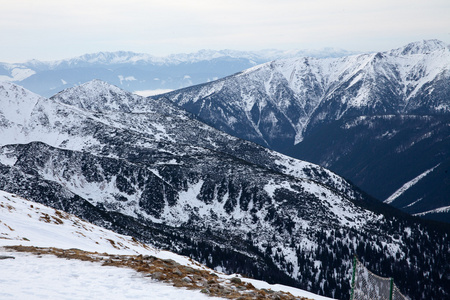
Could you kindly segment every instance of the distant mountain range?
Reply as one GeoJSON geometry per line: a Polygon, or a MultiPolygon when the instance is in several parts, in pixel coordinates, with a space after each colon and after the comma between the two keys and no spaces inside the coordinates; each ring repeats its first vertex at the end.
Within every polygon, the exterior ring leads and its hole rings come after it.
{"type": "Polygon", "coordinates": [[[7,81],[16,83],[42,96],[49,97],[64,89],[78,85],[94,79],[101,79],[131,92],[154,93],[177,89],[218,79],[235,73],[256,65],[276,59],[300,56],[327,57],[338,57],[353,54],[349,51],[329,48],[319,50],[297,50],[293,51],[267,50],[250,52],[229,50],[216,51],[212,50],[202,50],[196,53],[184,54],[176,54],[165,57],[158,57],[146,54],[122,51],[114,52],[99,52],[69,59],[48,62],[33,60],[23,63],[0,63],[0,81],[7,81]]]}
{"type": "Polygon", "coordinates": [[[134,237],[139,240],[189,256],[215,269],[299,287],[319,294],[341,299],[349,296],[352,258],[355,253],[370,270],[381,276],[393,277],[403,293],[414,299],[445,299],[450,295],[448,274],[449,228],[443,224],[436,225],[410,216],[371,198],[350,183],[329,170],[314,164],[294,159],[222,132],[198,121],[195,117],[164,98],[158,100],[137,96],[98,79],[66,90],[50,98],[41,97],[7,81],[0,84],[0,189],[78,216],[93,223],[134,237]]]}
{"type": "Polygon", "coordinates": [[[238,137],[254,142],[297,158],[317,163],[347,178],[368,193],[409,213],[442,221],[450,222],[450,50],[448,45],[436,40],[428,40],[409,44],[391,51],[334,58],[300,57],[278,60],[253,67],[234,75],[216,81],[182,89],[163,95],[167,99],[181,106],[212,126],[238,137]]]}

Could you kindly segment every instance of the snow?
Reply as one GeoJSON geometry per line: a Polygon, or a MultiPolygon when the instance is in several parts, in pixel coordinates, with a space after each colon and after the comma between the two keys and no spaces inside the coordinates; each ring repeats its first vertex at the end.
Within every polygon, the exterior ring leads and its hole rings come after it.
{"type": "Polygon", "coordinates": [[[17,124],[24,125],[26,124],[31,115],[31,113],[38,102],[45,99],[40,96],[30,92],[14,84],[7,82],[0,82],[0,96],[2,108],[1,113],[8,121],[12,121],[17,124]]]}
{"type": "Polygon", "coordinates": [[[446,213],[450,212],[450,206],[446,206],[442,207],[427,211],[419,213],[413,214],[415,216],[424,216],[428,214],[442,213],[446,213]]]}
{"type": "Polygon", "coordinates": [[[0,255],[11,255],[16,258],[1,260],[0,285],[7,288],[0,289],[0,299],[6,300],[25,299],[59,299],[63,300],[102,299],[156,299],[161,300],[186,299],[211,299],[197,290],[187,290],[183,288],[175,288],[167,284],[154,281],[131,269],[103,266],[99,263],[62,259],[50,255],[38,256],[27,253],[14,253],[6,252],[0,248],[0,255]]]}
{"type": "Polygon", "coordinates": [[[319,198],[323,199],[322,203],[326,205],[331,213],[332,212],[342,225],[355,228],[360,228],[366,224],[368,220],[374,218],[375,214],[369,211],[365,211],[365,215],[356,209],[351,209],[348,206],[349,203],[342,201],[339,196],[329,189],[328,189],[309,181],[305,181],[302,185],[305,190],[315,195],[319,198]],[[372,217],[367,217],[370,215],[372,217]]]}
{"type": "Polygon", "coordinates": [[[400,196],[409,189],[416,184],[423,178],[433,171],[435,168],[439,166],[439,164],[424,172],[411,180],[407,182],[390,196],[385,200],[382,202],[389,204],[391,204],[397,198],[400,196]]]}
{"type": "Polygon", "coordinates": [[[308,171],[314,170],[318,173],[326,174],[329,179],[327,184],[338,190],[350,190],[350,186],[345,180],[329,170],[321,167],[321,166],[308,162],[300,160],[294,159],[285,155],[278,153],[274,153],[279,157],[275,161],[276,164],[281,166],[284,168],[283,173],[293,176],[297,178],[314,179],[321,181],[321,178],[314,178],[315,175],[308,171]]]}
{"type": "Polygon", "coordinates": [[[18,158],[14,155],[14,151],[11,149],[5,148],[1,148],[0,151],[0,164],[6,165],[8,166],[12,166],[16,163],[17,159],[18,158]]]}
{"type": "Polygon", "coordinates": [[[6,64],[3,66],[6,66],[10,73],[10,76],[4,75],[0,75],[0,81],[21,81],[37,73],[34,70],[26,68],[27,67],[15,65],[6,64]]]}
{"type": "Polygon", "coordinates": [[[423,200],[423,198],[419,198],[419,199],[403,207],[403,208],[407,208],[410,207],[423,200]]]}
{"type": "Polygon", "coordinates": [[[290,292],[292,295],[301,297],[305,297],[309,299],[320,300],[331,300],[332,298],[317,295],[309,292],[303,291],[301,291],[298,289],[291,287],[278,284],[268,284],[268,283],[257,280],[246,278],[239,277],[242,281],[251,283],[254,286],[259,289],[270,289],[274,291],[281,291],[290,292]]]}
{"type": "Polygon", "coordinates": [[[172,259],[181,264],[191,266],[189,267],[198,268],[197,264],[192,264],[189,258],[166,251],[159,250],[152,246],[137,242],[128,236],[121,235],[106,229],[97,226],[82,220],[74,216],[37,203],[32,202],[13,194],[2,191],[0,191],[0,246],[17,245],[43,247],[54,247],[64,249],[77,248],[85,251],[114,254],[133,255],[141,254],[144,255],[151,255],[163,259],[172,259]],[[50,222],[46,222],[46,216],[48,214],[50,222]],[[115,241],[114,246],[109,240],[115,241]]]}

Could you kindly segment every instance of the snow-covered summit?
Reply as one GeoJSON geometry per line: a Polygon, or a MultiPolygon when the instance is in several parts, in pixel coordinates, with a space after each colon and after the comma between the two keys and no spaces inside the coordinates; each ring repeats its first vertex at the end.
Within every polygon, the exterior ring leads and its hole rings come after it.
{"type": "Polygon", "coordinates": [[[0,82],[0,105],[2,108],[0,111],[0,122],[4,124],[4,125],[13,123],[20,124],[21,126],[25,125],[30,118],[32,111],[38,102],[44,100],[44,98],[27,90],[22,87],[10,82],[0,82]]]}
{"type": "Polygon", "coordinates": [[[81,62],[85,62],[93,64],[97,63],[100,64],[122,64],[127,63],[150,62],[158,62],[162,60],[155,56],[149,54],[132,52],[133,51],[117,51],[115,52],[101,52],[85,54],[71,60],[67,59],[66,61],[69,62],[74,61],[71,63],[75,64],[77,60],[81,62]]]}
{"type": "Polygon", "coordinates": [[[410,43],[405,46],[387,52],[391,55],[405,55],[424,54],[428,54],[432,52],[441,51],[450,51],[449,46],[439,40],[434,39],[430,40],[424,40],[410,43]]]}
{"type": "Polygon", "coordinates": [[[102,112],[111,111],[134,112],[139,112],[145,102],[149,102],[145,98],[125,91],[113,85],[101,80],[95,79],[75,87],[69,88],[53,96],[52,99],[59,101],[63,103],[77,107],[84,110],[102,112]]]}
{"type": "Polygon", "coordinates": [[[87,53],[76,57],[51,61],[42,61],[34,59],[28,61],[22,64],[30,68],[40,70],[50,70],[83,67],[91,65],[103,65],[126,64],[153,63],[163,63],[163,59],[149,54],[132,52],[133,51],[120,51],[110,52],[104,51],[106,52],[87,53]]]}

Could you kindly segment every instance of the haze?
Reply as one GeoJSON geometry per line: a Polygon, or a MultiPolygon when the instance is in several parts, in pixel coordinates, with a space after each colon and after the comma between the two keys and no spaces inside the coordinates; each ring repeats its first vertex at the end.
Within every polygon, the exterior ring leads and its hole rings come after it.
{"type": "Polygon", "coordinates": [[[20,62],[30,59],[52,60],[66,58],[101,51],[127,50],[161,56],[176,53],[187,53],[205,49],[215,49],[256,50],[272,48],[279,49],[317,49],[328,47],[359,51],[381,51],[402,46],[407,43],[424,39],[439,39],[450,44],[450,0],[401,0],[395,1],[375,0],[281,0],[277,1],[259,0],[200,0],[192,1],[170,0],[88,0],[67,1],[53,0],[0,0],[0,35],[1,39],[0,62],[20,62]]]}

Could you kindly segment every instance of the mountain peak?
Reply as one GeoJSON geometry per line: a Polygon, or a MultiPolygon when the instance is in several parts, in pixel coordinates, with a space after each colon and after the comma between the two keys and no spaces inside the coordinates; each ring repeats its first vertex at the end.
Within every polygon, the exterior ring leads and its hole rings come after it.
{"type": "Polygon", "coordinates": [[[14,83],[7,81],[0,81],[0,91],[1,95],[0,99],[5,99],[6,97],[22,95],[23,96],[33,95],[35,97],[42,97],[14,83]]]}
{"type": "Polygon", "coordinates": [[[438,51],[447,50],[449,49],[447,45],[443,42],[439,40],[435,39],[430,39],[432,40],[424,40],[410,43],[405,46],[391,51],[392,54],[401,55],[405,55],[426,54],[432,52],[438,51]]]}
{"type": "Polygon", "coordinates": [[[126,63],[134,63],[138,61],[152,61],[156,59],[155,57],[149,54],[137,53],[129,51],[118,51],[114,52],[102,52],[87,54],[82,55],[77,59],[84,62],[93,63],[105,64],[126,63]]]}
{"type": "Polygon", "coordinates": [[[55,95],[51,99],[86,110],[99,112],[112,111],[118,111],[129,112],[133,111],[137,104],[145,99],[142,97],[123,90],[113,85],[98,79],[95,79],[78,86],[66,89],[55,95]]]}
{"type": "Polygon", "coordinates": [[[2,109],[0,113],[0,120],[5,121],[2,117],[14,122],[16,123],[21,122],[21,120],[30,116],[31,112],[39,100],[43,99],[42,97],[13,83],[9,82],[0,82],[0,105],[2,109]]]}
{"type": "Polygon", "coordinates": [[[59,93],[65,93],[65,91],[70,90],[87,93],[92,95],[93,96],[101,96],[102,94],[114,92],[114,93],[131,94],[130,92],[127,92],[114,85],[102,80],[98,79],[94,79],[92,80],[84,83],[78,86],[71,88],[70,88],[59,93]]]}

